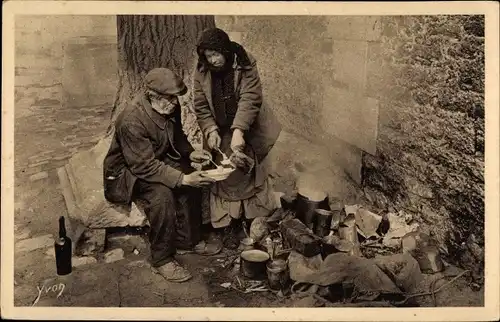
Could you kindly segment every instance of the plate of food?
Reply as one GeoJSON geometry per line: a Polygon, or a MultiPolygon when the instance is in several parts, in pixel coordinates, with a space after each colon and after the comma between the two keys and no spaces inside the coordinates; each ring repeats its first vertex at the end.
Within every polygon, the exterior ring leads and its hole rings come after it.
{"type": "Polygon", "coordinates": [[[227,167],[219,166],[215,169],[212,169],[203,171],[201,172],[203,176],[208,177],[216,181],[222,181],[228,178],[228,177],[231,173],[235,171],[235,168],[231,167],[227,167]]]}

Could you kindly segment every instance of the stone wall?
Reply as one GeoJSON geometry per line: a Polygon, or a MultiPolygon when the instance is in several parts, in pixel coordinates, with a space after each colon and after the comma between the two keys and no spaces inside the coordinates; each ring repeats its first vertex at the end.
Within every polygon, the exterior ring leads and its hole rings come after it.
{"type": "Polygon", "coordinates": [[[64,104],[70,107],[92,106],[102,104],[112,104],[116,90],[117,79],[116,20],[115,16],[92,16],[53,15],[49,16],[20,16],[16,18],[15,27],[16,58],[18,70],[45,67],[40,73],[41,78],[52,78],[53,83],[61,83],[62,89],[61,98],[64,104]]]}
{"type": "Polygon", "coordinates": [[[15,171],[19,178],[32,175],[34,179],[44,177],[47,172],[64,164],[72,155],[93,145],[102,137],[107,126],[116,89],[116,16],[73,16],[65,15],[36,16],[18,15],[15,22],[15,171]]]}

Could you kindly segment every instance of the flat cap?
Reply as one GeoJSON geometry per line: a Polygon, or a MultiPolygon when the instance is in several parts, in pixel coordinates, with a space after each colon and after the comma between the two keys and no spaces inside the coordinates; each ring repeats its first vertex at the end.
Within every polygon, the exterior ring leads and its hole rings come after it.
{"type": "Polygon", "coordinates": [[[166,95],[170,95],[181,96],[187,93],[187,87],[182,79],[174,72],[167,68],[154,68],[146,75],[145,79],[145,83],[148,89],[154,90],[160,94],[166,95]]]}

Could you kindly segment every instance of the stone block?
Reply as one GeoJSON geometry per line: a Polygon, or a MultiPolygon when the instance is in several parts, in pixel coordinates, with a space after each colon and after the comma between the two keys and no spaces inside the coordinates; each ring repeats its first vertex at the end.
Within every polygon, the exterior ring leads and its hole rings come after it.
{"type": "Polygon", "coordinates": [[[361,40],[374,41],[379,39],[381,34],[381,16],[331,16],[326,19],[327,31],[328,35],[334,39],[340,39],[361,40]]]}
{"type": "MultiPolygon", "coordinates": [[[[358,91],[365,91],[367,52],[368,44],[364,41],[342,40],[335,40],[333,44],[333,52],[329,63],[332,67],[333,75],[334,80],[341,83],[346,84],[352,89],[358,91]]],[[[329,83],[327,86],[331,86],[329,83]]]]}
{"type": "Polygon", "coordinates": [[[330,38],[326,38],[328,39],[323,39],[321,43],[321,52],[327,56],[325,57],[329,57],[327,55],[333,54],[333,45],[334,43],[332,39],[330,38]]]}
{"type": "Polygon", "coordinates": [[[376,147],[378,131],[378,100],[364,96],[354,92],[340,89],[330,88],[325,88],[324,101],[322,110],[321,127],[325,132],[338,138],[354,146],[371,154],[376,154],[376,147]]]}
{"type": "Polygon", "coordinates": [[[50,160],[50,156],[47,156],[46,153],[41,152],[28,158],[29,162],[31,163],[35,163],[42,162],[50,160]]]}
{"type": "Polygon", "coordinates": [[[69,107],[77,107],[112,103],[116,92],[117,74],[117,55],[116,40],[111,37],[104,37],[77,37],[68,39],[64,46],[63,67],[63,73],[62,82],[64,91],[63,94],[63,103],[69,107]]]}
{"type": "Polygon", "coordinates": [[[45,165],[49,163],[49,161],[43,161],[41,162],[33,163],[28,165],[28,169],[29,168],[39,167],[45,165]]]}
{"type": "Polygon", "coordinates": [[[124,253],[123,249],[119,248],[117,249],[115,249],[108,252],[104,255],[104,260],[106,263],[110,263],[124,259],[124,253]]]}
{"type": "Polygon", "coordinates": [[[36,181],[48,178],[48,173],[44,171],[43,171],[30,176],[29,179],[31,182],[36,181]]]}
{"type": "Polygon", "coordinates": [[[364,18],[361,16],[333,16],[328,18],[326,22],[327,26],[327,31],[330,37],[334,39],[349,39],[364,40],[366,36],[366,28],[364,18]]]}
{"type": "Polygon", "coordinates": [[[54,243],[54,239],[52,235],[48,234],[49,235],[45,235],[23,240],[16,242],[15,247],[15,252],[18,253],[27,252],[35,250],[49,247],[53,247],[54,243]]]}
{"type": "Polygon", "coordinates": [[[107,243],[107,247],[112,248],[119,248],[123,249],[125,253],[133,253],[135,249],[141,253],[145,253],[148,249],[148,245],[145,240],[141,235],[117,234],[108,236],[107,243]]]}
{"type": "Polygon", "coordinates": [[[81,257],[73,257],[72,259],[72,263],[73,267],[77,267],[86,265],[93,264],[97,263],[97,259],[95,257],[89,256],[85,256],[81,257]]]}
{"type": "Polygon", "coordinates": [[[376,42],[374,41],[379,41],[382,33],[382,17],[380,16],[365,16],[366,40],[369,41],[376,42]]]}
{"type": "Polygon", "coordinates": [[[54,156],[52,159],[52,160],[57,161],[61,161],[69,159],[71,156],[71,154],[62,154],[60,155],[54,156]]]}
{"type": "Polygon", "coordinates": [[[127,268],[141,268],[143,267],[148,268],[150,267],[150,263],[149,265],[148,261],[141,259],[142,260],[138,260],[132,261],[130,262],[125,265],[127,268]]]}
{"type": "Polygon", "coordinates": [[[30,235],[30,230],[26,228],[21,231],[16,231],[15,234],[15,238],[16,240],[20,240],[27,239],[30,235]]]}

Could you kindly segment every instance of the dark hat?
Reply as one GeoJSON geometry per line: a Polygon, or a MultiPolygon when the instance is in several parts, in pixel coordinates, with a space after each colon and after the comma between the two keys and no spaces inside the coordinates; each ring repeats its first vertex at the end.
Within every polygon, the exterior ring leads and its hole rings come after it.
{"type": "Polygon", "coordinates": [[[147,88],[153,90],[159,94],[181,96],[187,93],[187,87],[182,79],[175,73],[169,69],[165,68],[154,68],[146,75],[145,80],[145,84],[147,88]]]}
{"type": "Polygon", "coordinates": [[[229,37],[227,33],[222,30],[218,28],[211,28],[203,31],[199,39],[197,48],[198,54],[202,54],[203,50],[209,49],[219,51],[217,52],[225,53],[231,51],[232,44],[229,37]]]}

